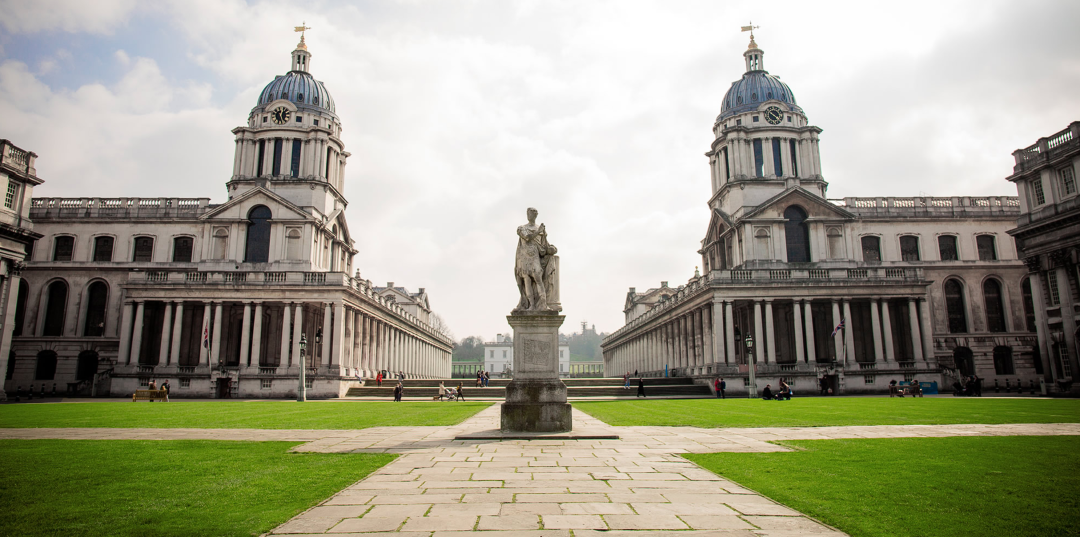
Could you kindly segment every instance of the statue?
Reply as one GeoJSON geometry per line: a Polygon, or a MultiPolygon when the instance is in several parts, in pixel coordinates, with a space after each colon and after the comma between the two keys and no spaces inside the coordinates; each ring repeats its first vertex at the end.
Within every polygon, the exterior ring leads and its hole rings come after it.
{"type": "Polygon", "coordinates": [[[559,260],[556,247],[548,243],[545,225],[534,223],[539,212],[534,208],[527,208],[528,223],[517,228],[518,242],[515,263],[515,278],[520,292],[520,300],[515,312],[556,312],[561,311],[558,280],[559,260]]]}

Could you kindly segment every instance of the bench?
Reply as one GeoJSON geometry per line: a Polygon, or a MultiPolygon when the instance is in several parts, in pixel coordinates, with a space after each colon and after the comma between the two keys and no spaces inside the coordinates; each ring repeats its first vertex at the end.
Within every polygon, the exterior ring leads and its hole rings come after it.
{"type": "Polygon", "coordinates": [[[145,390],[141,389],[134,392],[132,402],[143,401],[151,401],[158,400],[164,402],[168,402],[168,392],[165,390],[145,390]]]}

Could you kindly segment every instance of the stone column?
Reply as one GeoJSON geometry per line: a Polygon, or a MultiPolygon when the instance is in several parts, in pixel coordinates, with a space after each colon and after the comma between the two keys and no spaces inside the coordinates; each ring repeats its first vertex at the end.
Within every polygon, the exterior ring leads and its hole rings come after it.
{"type": "Polygon", "coordinates": [[[833,321],[833,328],[836,334],[833,336],[834,344],[834,348],[835,360],[839,363],[843,363],[845,359],[843,354],[844,350],[843,343],[843,331],[838,331],[834,329],[838,326],[842,319],[840,312],[839,299],[832,299],[833,321]]]}
{"type": "Polygon", "coordinates": [[[704,313],[700,307],[694,309],[692,313],[692,317],[694,324],[695,367],[697,368],[697,374],[702,374],[704,370],[705,356],[705,341],[704,328],[705,322],[704,313]]]}
{"type": "Polygon", "coordinates": [[[780,141],[781,159],[782,173],[777,175],[784,176],[792,176],[791,161],[788,140],[781,137],[780,141]]]}
{"type": "Polygon", "coordinates": [[[766,362],[774,364],[777,363],[777,357],[775,339],[775,328],[772,301],[770,298],[765,301],[765,309],[766,335],[768,346],[768,352],[766,362]]]}
{"type": "Polygon", "coordinates": [[[243,312],[243,322],[241,330],[241,345],[240,350],[239,365],[244,366],[251,366],[250,356],[251,332],[251,302],[245,302],[243,312]]]}
{"type": "Polygon", "coordinates": [[[1038,352],[1043,365],[1043,379],[1048,383],[1056,382],[1057,378],[1050,352],[1046,309],[1042,289],[1041,272],[1030,272],[1028,276],[1031,289],[1034,309],[1038,352]]]}
{"type": "Polygon", "coordinates": [[[351,369],[358,367],[359,360],[355,348],[355,343],[358,336],[357,331],[357,324],[354,310],[346,306],[342,308],[339,313],[343,315],[344,326],[343,337],[343,345],[341,353],[341,364],[351,374],[351,369]]]}
{"type": "Polygon", "coordinates": [[[138,364],[141,351],[144,311],[145,300],[136,300],[136,311],[132,339],[131,351],[127,363],[129,364],[133,363],[138,364]]]}
{"type": "Polygon", "coordinates": [[[874,363],[881,361],[884,354],[882,346],[882,334],[879,317],[880,317],[879,308],[879,298],[874,297],[870,299],[871,312],[872,330],[874,342],[874,363]]]}
{"type": "Polygon", "coordinates": [[[854,352],[855,352],[853,334],[853,321],[851,317],[850,300],[844,298],[843,302],[844,318],[846,321],[845,329],[843,331],[844,339],[847,351],[845,359],[845,363],[855,361],[854,352]]]}
{"type": "Polygon", "coordinates": [[[724,301],[725,336],[726,348],[726,356],[725,364],[729,365],[736,360],[734,329],[733,314],[733,301],[724,301]]]}
{"type": "Polygon", "coordinates": [[[370,317],[365,314],[361,311],[358,311],[361,332],[360,343],[360,351],[362,376],[367,377],[374,377],[373,371],[377,368],[373,365],[370,352],[371,350],[371,337],[372,325],[370,317]]]}
{"type": "Polygon", "coordinates": [[[800,301],[796,300],[792,302],[792,307],[794,319],[794,327],[796,363],[805,361],[804,355],[803,338],[803,324],[801,312],[801,305],[800,301]]]}
{"type": "MultiPolygon", "coordinates": [[[[333,310],[330,302],[323,302],[322,342],[320,360],[318,363],[328,368],[331,362],[331,352],[339,353],[340,349],[337,345],[337,331],[333,330],[340,324],[333,321],[333,310]]],[[[334,363],[339,363],[335,356],[334,363]]],[[[313,360],[312,367],[317,363],[313,360]]],[[[310,344],[315,342],[308,342],[310,344]]]]}
{"type": "MultiPolygon", "coordinates": [[[[298,302],[295,306],[293,318],[293,332],[291,352],[297,366],[299,366],[300,350],[300,343],[303,332],[303,309],[304,303],[298,302]]],[[[312,347],[312,342],[308,342],[308,348],[312,347]]],[[[305,367],[311,367],[306,362],[305,367]]],[[[305,353],[305,363],[307,360],[307,356],[305,353]]]]}
{"type": "Polygon", "coordinates": [[[680,352],[679,368],[685,371],[690,365],[690,361],[689,350],[690,346],[689,341],[689,329],[687,316],[684,314],[679,317],[679,333],[678,333],[680,352]]]}
{"type": "Polygon", "coordinates": [[[817,359],[816,354],[816,350],[815,331],[812,310],[812,300],[806,300],[804,306],[806,329],[805,333],[806,337],[807,363],[811,362],[816,363],[817,359]]]}
{"type": "Polygon", "coordinates": [[[119,337],[119,350],[117,358],[117,364],[130,363],[130,351],[132,339],[132,309],[133,305],[131,300],[125,300],[122,307],[119,337]]]}
{"type": "Polygon", "coordinates": [[[703,361],[705,365],[711,364],[717,362],[714,352],[713,344],[715,337],[713,330],[712,305],[710,304],[701,307],[700,310],[702,318],[703,346],[703,361]]]}
{"type": "Polygon", "coordinates": [[[291,347],[291,305],[292,303],[285,302],[283,305],[282,323],[280,349],[279,366],[288,367],[292,365],[292,358],[290,353],[291,347]]]}
{"type": "Polygon", "coordinates": [[[213,334],[211,342],[211,368],[220,363],[221,359],[221,334],[223,311],[223,302],[214,302],[214,315],[213,334]]]}
{"type": "Polygon", "coordinates": [[[773,160],[771,138],[761,138],[762,146],[762,151],[764,168],[763,175],[767,178],[775,175],[773,168],[773,160]]]}
{"type": "Polygon", "coordinates": [[[261,301],[256,301],[255,306],[253,322],[253,334],[251,346],[251,353],[249,359],[249,365],[257,366],[261,366],[261,354],[262,350],[261,345],[262,341],[263,317],[263,305],[261,301]]]}
{"type": "Polygon", "coordinates": [[[895,362],[894,346],[892,330],[890,307],[888,299],[884,299],[881,304],[882,324],[885,356],[884,357],[886,362],[895,362]]]}
{"type": "Polygon", "coordinates": [[[205,301],[202,322],[199,331],[198,339],[199,343],[199,366],[209,366],[209,348],[206,343],[209,335],[211,315],[211,303],[205,301]]]}
{"type": "Polygon", "coordinates": [[[908,299],[909,320],[911,341],[913,349],[914,357],[916,361],[923,361],[924,357],[922,345],[922,340],[920,336],[919,319],[917,309],[916,298],[912,297],[908,299]]]}
{"type": "Polygon", "coordinates": [[[163,320],[162,321],[160,342],[158,358],[158,365],[169,365],[170,338],[172,317],[172,309],[173,303],[166,301],[165,304],[163,320]]]}
{"type": "MultiPolygon", "coordinates": [[[[754,302],[753,314],[754,318],[753,324],[755,342],[753,352],[754,357],[761,355],[763,344],[763,334],[762,311],[762,301],[756,299],[754,302]]],[[[756,363],[756,360],[751,360],[748,355],[748,364],[756,363]]]]}
{"type": "Polygon", "coordinates": [[[170,363],[179,366],[181,342],[182,342],[182,326],[184,307],[184,302],[181,301],[176,303],[176,310],[173,323],[171,341],[170,363]]]}
{"type": "Polygon", "coordinates": [[[934,357],[934,350],[932,328],[928,301],[925,299],[920,299],[919,302],[922,324],[921,335],[923,346],[924,359],[929,360],[934,357]]]}

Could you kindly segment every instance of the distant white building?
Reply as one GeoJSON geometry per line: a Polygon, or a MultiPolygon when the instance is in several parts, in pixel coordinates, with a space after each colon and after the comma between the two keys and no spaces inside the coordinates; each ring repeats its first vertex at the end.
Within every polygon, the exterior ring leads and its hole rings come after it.
{"type": "MultiPolygon", "coordinates": [[[[511,378],[513,369],[513,356],[514,352],[512,338],[503,334],[497,334],[496,340],[492,342],[486,342],[484,346],[484,370],[489,372],[491,376],[507,378],[511,378]]],[[[560,335],[559,358],[559,372],[561,377],[569,377],[570,369],[570,354],[568,342],[564,337],[560,335]]]]}

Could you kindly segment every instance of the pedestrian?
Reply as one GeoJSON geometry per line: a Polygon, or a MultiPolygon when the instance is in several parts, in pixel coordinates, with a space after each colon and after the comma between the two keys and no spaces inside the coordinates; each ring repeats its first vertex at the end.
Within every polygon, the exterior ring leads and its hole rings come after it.
{"type": "Polygon", "coordinates": [[[973,375],[974,391],[974,395],[980,397],[982,396],[982,378],[978,377],[977,375],[973,375]]]}
{"type": "Polygon", "coordinates": [[[638,382],[637,397],[647,397],[645,393],[645,389],[643,381],[643,379],[639,377],[638,382]]]}
{"type": "Polygon", "coordinates": [[[463,401],[465,401],[463,394],[463,387],[462,382],[459,381],[456,390],[458,400],[463,401]]]}
{"type": "Polygon", "coordinates": [[[482,369],[478,369],[477,372],[476,383],[476,387],[482,387],[482,383],[483,373],[482,369]]]}
{"type": "Polygon", "coordinates": [[[633,376],[638,377],[639,375],[638,370],[635,370],[633,376]]]}
{"type": "Polygon", "coordinates": [[[377,387],[381,387],[382,382],[383,378],[383,372],[380,370],[377,374],[375,379],[377,384],[377,387]]]}
{"type": "Polygon", "coordinates": [[[485,370],[483,374],[483,384],[484,388],[489,386],[490,377],[489,372],[485,370]]]}
{"type": "Polygon", "coordinates": [[[403,394],[403,386],[400,380],[394,388],[394,402],[401,402],[403,394]]]}
{"type": "Polygon", "coordinates": [[[630,389],[630,374],[628,370],[624,375],[624,389],[630,389]]]}
{"type": "Polygon", "coordinates": [[[722,399],[726,399],[726,396],[725,392],[726,388],[726,382],[723,377],[719,377],[716,383],[717,397],[722,399]]]}
{"type": "Polygon", "coordinates": [[[156,380],[151,379],[149,382],[148,387],[149,390],[157,390],[156,380]]]}
{"type": "Polygon", "coordinates": [[[161,390],[165,392],[166,396],[166,400],[168,400],[169,393],[171,388],[168,380],[166,378],[161,385],[161,390]]]}

